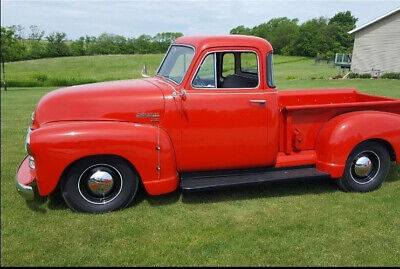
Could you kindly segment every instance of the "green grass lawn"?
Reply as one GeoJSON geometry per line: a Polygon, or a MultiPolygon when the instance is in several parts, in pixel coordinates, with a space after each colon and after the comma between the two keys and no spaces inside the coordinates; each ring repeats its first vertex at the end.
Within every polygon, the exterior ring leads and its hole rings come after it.
{"type": "MultiPolygon", "coordinates": [[[[56,87],[17,87],[1,94],[1,157],[1,261],[3,266],[20,265],[93,265],[246,265],[400,265],[400,166],[393,165],[387,180],[379,190],[366,194],[340,192],[332,181],[323,180],[289,183],[274,183],[261,186],[194,193],[177,192],[161,196],[150,196],[141,192],[133,205],[122,211],[98,215],[72,213],[60,199],[53,199],[41,204],[26,204],[16,191],[14,185],[14,175],[19,163],[25,155],[24,142],[30,115],[40,98],[56,87]]],[[[291,60],[282,58],[282,63],[276,65],[277,84],[280,89],[340,87],[354,87],[363,92],[389,96],[400,97],[400,82],[393,80],[333,80],[325,79],[337,73],[333,67],[314,65],[310,59],[291,60]],[[297,75],[297,79],[287,79],[287,75],[297,75]]],[[[121,62],[125,62],[126,66],[133,66],[132,60],[137,58],[118,58],[122,56],[99,56],[106,67],[84,62],[91,57],[78,59],[84,67],[78,71],[66,64],[64,70],[56,65],[52,67],[31,61],[34,68],[27,72],[45,72],[55,77],[70,72],[84,78],[90,76],[97,79],[108,77],[119,78],[132,75],[132,70],[125,69],[121,62]]],[[[156,61],[162,56],[141,56],[145,62],[148,57],[156,61]]],[[[24,68],[20,69],[15,76],[19,76],[24,68]]]]}
{"type": "MultiPolygon", "coordinates": [[[[75,57],[67,57],[33,60],[7,63],[5,68],[7,77],[7,82],[10,87],[28,87],[51,86],[65,86],[95,82],[122,79],[140,78],[142,67],[146,65],[148,73],[153,75],[156,71],[163,58],[163,54],[151,54],[149,55],[111,55],[75,57]]],[[[287,79],[290,74],[290,79],[329,78],[337,74],[337,70],[331,66],[327,65],[313,65],[314,60],[304,57],[285,56],[275,55],[274,61],[277,69],[275,74],[277,79],[287,79]]]]}
{"type": "Polygon", "coordinates": [[[6,65],[7,79],[9,86],[29,86],[33,87],[40,86],[64,86],[111,80],[137,78],[141,77],[141,72],[143,65],[146,65],[149,74],[154,74],[164,56],[161,54],[153,54],[151,55],[107,55],[95,56],[73,57],[67,57],[32,60],[8,63],[6,65]]]}

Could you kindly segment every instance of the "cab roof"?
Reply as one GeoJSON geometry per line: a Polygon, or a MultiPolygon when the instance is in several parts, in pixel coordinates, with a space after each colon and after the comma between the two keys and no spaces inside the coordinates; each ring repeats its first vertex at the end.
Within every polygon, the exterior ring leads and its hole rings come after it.
{"type": "Polygon", "coordinates": [[[231,46],[254,47],[258,48],[262,51],[268,52],[272,50],[271,44],[265,39],[253,36],[239,35],[221,35],[217,36],[185,36],[177,38],[172,44],[186,44],[202,50],[215,47],[227,47],[231,46]]]}

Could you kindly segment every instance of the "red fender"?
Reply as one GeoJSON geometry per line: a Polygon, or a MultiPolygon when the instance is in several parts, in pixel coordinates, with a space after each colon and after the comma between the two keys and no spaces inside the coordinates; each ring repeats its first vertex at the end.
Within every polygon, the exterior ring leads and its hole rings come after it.
{"type": "Polygon", "coordinates": [[[31,134],[30,148],[36,164],[36,171],[39,194],[43,196],[50,194],[56,187],[63,172],[73,162],[87,156],[96,155],[117,155],[129,161],[136,169],[148,193],[153,195],[171,192],[178,187],[178,178],[174,149],[168,134],[162,129],[154,125],[112,121],[82,122],[61,122],[44,125],[35,130],[31,134]],[[156,148],[160,144],[160,151],[156,148]],[[160,166],[160,171],[156,168],[160,166]]]}
{"type": "Polygon", "coordinates": [[[383,140],[390,144],[394,150],[397,157],[397,161],[400,162],[400,116],[392,113],[375,111],[360,111],[343,114],[332,119],[324,125],[319,134],[316,141],[317,169],[329,173],[332,177],[337,178],[342,176],[347,159],[354,147],[361,142],[372,139],[378,139],[383,140]]]}

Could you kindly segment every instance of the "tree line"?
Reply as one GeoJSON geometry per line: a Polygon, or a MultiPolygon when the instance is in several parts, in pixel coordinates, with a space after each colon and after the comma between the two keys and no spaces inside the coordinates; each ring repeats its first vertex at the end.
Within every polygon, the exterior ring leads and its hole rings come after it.
{"type": "Polygon", "coordinates": [[[76,40],[68,40],[65,32],[53,32],[47,35],[39,27],[34,25],[30,26],[28,35],[24,35],[24,28],[19,25],[14,25],[9,27],[1,27],[1,32],[2,62],[25,60],[54,57],[112,54],[137,54],[160,53],[165,53],[172,41],[184,34],[177,32],[167,32],[159,33],[153,36],[143,34],[136,38],[129,38],[119,35],[104,33],[98,36],[82,36],[76,40]]]}
{"type": "Polygon", "coordinates": [[[266,39],[272,44],[275,53],[285,55],[302,56],[326,58],[333,58],[336,53],[351,53],[354,40],[353,36],[347,33],[349,31],[355,28],[358,19],[353,16],[350,11],[336,13],[332,18],[321,17],[312,19],[300,24],[298,19],[290,19],[286,17],[281,17],[272,19],[265,23],[249,28],[242,25],[232,29],[229,33],[234,34],[240,34],[258,36],[266,39]]]}
{"type": "MultiPolygon", "coordinates": [[[[52,57],[110,54],[133,54],[164,53],[173,40],[183,35],[179,32],[163,32],[152,36],[144,34],[136,38],[129,38],[119,35],[104,33],[98,36],[82,36],[76,40],[68,40],[65,32],[54,32],[47,34],[37,26],[29,26],[29,33],[25,36],[23,27],[19,25],[6,27],[1,27],[1,44],[2,50],[1,57],[3,62],[52,57]]],[[[265,23],[249,28],[242,25],[230,30],[230,34],[239,34],[252,35],[264,38],[270,42],[277,54],[313,57],[332,58],[336,52],[351,52],[354,39],[347,32],[355,27],[357,20],[349,11],[338,13],[331,18],[320,17],[312,19],[300,24],[298,19],[290,19],[286,17],[274,18],[265,23]]]]}

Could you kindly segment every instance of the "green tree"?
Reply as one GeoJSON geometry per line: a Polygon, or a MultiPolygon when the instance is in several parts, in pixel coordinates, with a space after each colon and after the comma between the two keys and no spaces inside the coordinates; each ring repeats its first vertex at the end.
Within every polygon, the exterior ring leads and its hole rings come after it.
{"type": "Polygon", "coordinates": [[[36,59],[44,57],[45,53],[46,53],[46,49],[42,39],[44,38],[45,32],[39,29],[39,27],[35,25],[31,25],[30,28],[30,32],[28,36],[29,50],[28,54],[29,52],[28,58],[36,59]]]}
{"type": "Polygon", "coordinates": [[[298,29],[298,19],[289,19],[286,17],[280,17],[272,19],[265,23],[256,26],[250,29],[242,25],[232,29],[230,32],[231,34],[254,35],[265,39],[269,41],[272,45],[274,49],[275,53],[281,53],[283,48],[289,45],[291,38],[297,33],[298,29]]]}
{"type": "Polygon", "coordinates": [[[270,20],[265,24],[263,25],[264,29],[261,29],[260,27],[252,29],[257,36],[267,39],[272,45],[276,53],[280,54],[285,46],[289,45],[291,40],[297,33],[299,28],[297,24],[299,19],[289,19],[286,17],[275,18],[270,20]]]}
{"type": "Polygon", "coordinates": [[[125,44],[126,44],[126,40],[123,36],[105,33],[103,33],[96,39],[96,43],[94,44],[95,48],[94,49],[96,54],[119,54],[123,53],[125,44]]]}
{"type": "Polygon", "coordinates": [[[135,52],[134,47],[134,43],[135,39],[133,38],[127,38],[126,46],[125,49],[125,53],[128,54],[134,54],[135,52]]]}
{"type": "Polygon", "coordinates": [[[152,37],[148,35],[144,35],[144,34],[134,40],[133,45],[134,43],[134,49],[135,53],[144,54],[151,53],[152,51],[151,45],[152,41],[152,37]]]}
{"type": "Polygon", "coordinates": [[[340,12],[336,14],[329,20],[329,24],[336,24],[343,28],[347,31],[349,31],[355,28],[356,27],[356,23],[358,20],[357,18],[352,15],[350,11],[345,11],[347,12],[340,12]]]}
{"type": "Polygon", "coordinates": [[[76,56],[82,56],[87,54],[87,48],[85,42],[85,37],[81,36],[78,40],[73,41],[70,46],[71,54],[71,55],[76,56]]]}
{"type": "Polygon", "coordinates": [[[359,20],[353,16],[350,11],[345,11],[347,12],[340,12],[334,15],[329,21],[329,25],[336,26],[336,30],[338,30],[334,33],[335,37],[335,41],[336,39],[344,49],[345,52],[351,52],[354,40],[354,39],[353,35],[348,34],[348,32],[356,27],[356,22],[359,20]]]}
{"type": "Polygon", "coordinates": [[[251,29],[246,27],[242,25],[239,26],[230,30],[230,34],[249,35],[252,35],[252,31],[251,29]]]}
{"type": "Polygon", "coordinates": [[[14,36],[15,38],[20,40],[24,39],[24,27],[20,25],[12,25],[7,27],[8,29],[13,31],[14,32],[14,36]]]}
{"type": "Polygon", "coordinates": [[[54,32],[45,37],[47,41],[46,52],[46,56],[50,57],[54,57],[67,56],[71,54],[70,49],[66,43],[65,44],[66,38],[66,33],[60,32],[54,32]]]}
{"type": "Polygon", "coordinates": [[[26,48],[22,42],[16,34],[12,28],[1,27],[1,61],[3,77],[3,85],[5,90],[7,90],[5,70],[5,62],[16,61],[21,59],[25,56],[26,48]]]}
{"type": "Polygon", "coordinates": [[[328,41],[323,34],[324,30],[327,25],[327,19],[323,17],[318,18],[310,20],[304,23],[300,26],[299,31],[295,38],[292,41],[292,45],[295,55],[314,57],[319,53],[324,53],[328,50],[327,45],[328,41]]]}
{"type": "Polygon", "coordinates": [[[338,52],[349,52],[352,50],[353,36],[349,35],[347,32],[355,27],[357,20],[349,11],[337,13],[330,19],[324,17],[316,18],[307,21],[298,26],[298,19],[289,19],[285,17],[274,18],[265,23],[258,24],[252,28],[248,28],[242,25],[235,28],[231,29],[230,34],[241,34],[258,36],[267,40],[271,43],[274,49],[275,53],[287,55],[294,55],[314,57],[316,56],[325,57],[331,57],[338,52]]]}
{"type": "Polygon", "coordinates": [[[179,32],[163,32],[157,34],[153,37],[153,41],[151,46],[153,47],[154,52],[158,53],[162,53],[166,51],[172,42],[176,39],[182,36],[183,36],[183,34],[179,32]]]}
{"type": "Polygon", "coordinates": [[[96,44],[97,38],[94,36],[90,36],[86,35],[84,39],[86,51],[87,56],[88,55],[95,55],[96,53],[96,44]]]}

